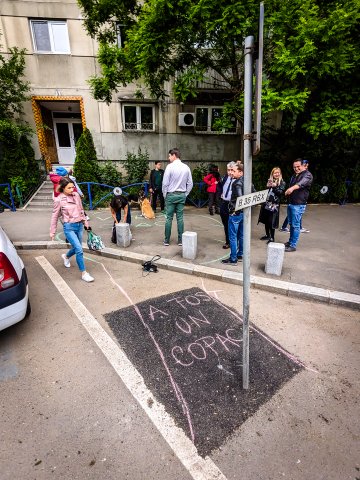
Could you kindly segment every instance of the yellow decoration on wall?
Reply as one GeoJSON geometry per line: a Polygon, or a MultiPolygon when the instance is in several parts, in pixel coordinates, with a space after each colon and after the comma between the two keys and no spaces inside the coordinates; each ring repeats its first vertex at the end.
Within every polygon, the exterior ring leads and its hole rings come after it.
{"type": "Polygon", "coordinates": [[[52,169],[51,162],[51,158],[48,152],[48,148],[44,131],[43,121],[40,106],[38,102],[43,101],[79,101],[80,107],[81,117],[83,129],[85,129],[86,125],[84,105],[83,98],[80,96],[32,96],[31,103],[32,101],[32,106],[38,139],[40,151],[45,161],[47,171],[50,171],[52,169]]]}

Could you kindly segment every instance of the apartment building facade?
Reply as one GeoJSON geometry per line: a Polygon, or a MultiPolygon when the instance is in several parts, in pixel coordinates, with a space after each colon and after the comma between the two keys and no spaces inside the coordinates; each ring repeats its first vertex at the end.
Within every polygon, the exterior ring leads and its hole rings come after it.
{"type": "Polygon", "coordinates": [[[176,146],[181,149],[184,160],[195,164],[199,162],[226,162],[239,159],[241,150],[241,137],[236,121],[230,131],[219,133],[214,130],[213,122],[221,113],[222,106],[226,100],[226,91],[214,74],[198,86],[199,96],[189,103],[181,104],[173,97],[171,81],[166,85],[168,96],[165,100],[155,100],[144,90],[140,101],[137,94],[139,85],[122,86],[113,96],[111,104],[97,101],[91,95],[88,79],[100,71],[96,58],[97,44],[85,31],[80,10],[75,0],[2,0],[0,4],[0,35],[1,54],[6,55],[13,46],[26,49],[26,65],[25,76],[31,86],[31,100],[25,104],[25,119],[34,130],[33,145],[37,158],[44,157],[49,168],[54,164],[73,164],[76,155],[75,143],[86,126],[92,133],[99,160],[110,160],[119,161],[126,158],[126,152],[137,153],[139,146],[143,151],[147,150],[151,160],[166,159],[169,148],[176,146]]]}

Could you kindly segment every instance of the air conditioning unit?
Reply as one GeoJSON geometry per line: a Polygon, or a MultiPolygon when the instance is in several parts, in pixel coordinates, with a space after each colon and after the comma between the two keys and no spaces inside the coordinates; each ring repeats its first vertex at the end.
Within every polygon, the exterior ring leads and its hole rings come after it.
{"type": "Polygon", "coordinates": [[[186,113],[179,113],[178,122],[178,126],[183,127],[190,127],[195,125],[195,114],[193,113],[189,113],[184,112],[186,113]]]}

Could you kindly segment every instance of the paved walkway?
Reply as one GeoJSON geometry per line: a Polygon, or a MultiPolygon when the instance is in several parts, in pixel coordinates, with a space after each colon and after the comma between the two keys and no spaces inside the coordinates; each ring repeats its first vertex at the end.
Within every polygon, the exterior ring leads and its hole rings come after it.
{"type": "MultiPolygon", "coordinates": [[[[296,294],[302,297],[302,292],[312,292],[310,296],[316,299],[316,291],[321,296],[331,297],[331,291],[348,293],[358,306],[359,293],[360,240],[359,234],[360,218],[360,205],[349,204],[344,206],[332,205],[309,205],[302,221],[311,233],[301,234],[298,250],[292,253],[286,253],[281,277],[266,275],[264,269],[266,258],[266,244],[258,239],[264,234],[263,224],[257,225],[259,206],[253,208],[252,215],[251,266],[252,284],[260,288],[278,290],[278,286],[288,294],[293,285],[297,285],[296,294]]],[[[110,243],[112,221],[109,210],[99,210],[88,212],[93,230],[101,236],[106,246],[111,248],[110,254],[116,253],[118,258],[137,261],[157,255],[162,257],[160,263],[174,269],[178,263],[189,273],[223,276],[229,281],[233,278],[235,283],[241,283],[242,263],[235,267],[221,264],[221,259],[228,256],[229,250],[223,250],[224,234],[219,215],[210,216],[206,208],[200,209],[186,206],[185,211],[185,230],[198,232],[198,257],[192,262],[182,259],[182,249],[176,245],[176,227],[175,218],[173,224],[172,243],[167,247],[163,246],[164,224],[165,217],[159,212],[155,220],[144,219],[136,208],[132,210],[132,229],[134,240],[129,248],[122,249],[110,243]]],[[[0,225],[5,229],[12,240],[23,246],[28,242],[35,242],[33,246],[39,247],[49,240],[50,211],[18,211],[13,213],[8,211],[0,214],[0,225]]],[[[288,233],[276,232],[276,241],[283,242],[288,240],[288,233]]],[[[63,241],[64,237],[59,223],[57,240],[63,241]]],[[[285,217],[285,207],[282,207],[280,218],[285,217]]]]}

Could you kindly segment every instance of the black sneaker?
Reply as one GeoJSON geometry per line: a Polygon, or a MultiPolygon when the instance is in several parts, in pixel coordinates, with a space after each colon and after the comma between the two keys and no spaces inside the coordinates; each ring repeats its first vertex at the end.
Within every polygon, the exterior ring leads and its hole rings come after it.
{"type": "Polygon", "coordinates": [[[266,234],[265,236],[260,237],[260,240],[269,240],[269,238],[266,234]]]}
{"type": "Polygon", "coordinates": [[[290,245],[285,247],[285,252],[292,252],[296,251],[296,248],[295,247],[291,247],[290,245]]]}
{"type": "Polygon", "coordinates": [[[269,238],[267,242],[268,245],[269,243],[274,242],[274,239],[273,238],[269,238]]]}
{"type": "Polygon", "coordinates": [[[236,265],[237,265],[237,261],[233,261],[229,258],[221,260],[221,263],[225,264],[236,265]]]}
{"type": "Polygon", "coordinates": [[[242,261],[243,257],[244,256],[238,255],[237,257],[238,261],[242,261]]]}
{"type": "Polygon", "coordinates": [[[284,243],[285,247],[289,247],[290,246],[290,242],[286,242],[284,243]]]}
{"type": "Polygon", "coordinates": [[[169,246],[169,242],[165,240],[163,243],[164,246],[169,246]]]}

